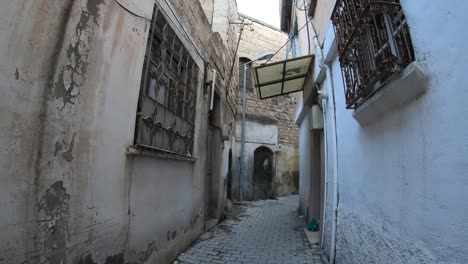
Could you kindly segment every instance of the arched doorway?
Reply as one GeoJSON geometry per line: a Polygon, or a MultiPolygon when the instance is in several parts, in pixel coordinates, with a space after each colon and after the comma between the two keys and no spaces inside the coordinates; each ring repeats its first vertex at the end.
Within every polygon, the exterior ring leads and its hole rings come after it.
{"type": "Polygon", "coordinates": [[[273,178],[274,174],[273,165],[273,152],[268,148],[263,146],[258,148],[254,152],[254,175],[253,179],[254,195],[254,200],[259,200],[273,198],[273,178]]]}

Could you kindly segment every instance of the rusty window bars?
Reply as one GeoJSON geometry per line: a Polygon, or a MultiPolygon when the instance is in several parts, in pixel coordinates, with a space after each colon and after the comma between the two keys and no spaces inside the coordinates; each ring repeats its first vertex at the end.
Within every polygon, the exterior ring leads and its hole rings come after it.
{"type": "Polygon", "coordinates": [[[151,27],[144,61],[135,134],[135,146],[158,150],[184,156],[192,156],[195,121],[195,114],[196,92],[198,85],[199,69],[175,32],[171,27],[162,13],[155,7],[152,26],[151,27]]]}
{"type": "Polygon", "coordinates": [[[345,90],[346,108],[356,108],[377,90],[387,83],[391,77],[405,69],[415,58],[410,34],[407,22],[399,0],[337,0],[331,19],[334,26],[345,90]]]}

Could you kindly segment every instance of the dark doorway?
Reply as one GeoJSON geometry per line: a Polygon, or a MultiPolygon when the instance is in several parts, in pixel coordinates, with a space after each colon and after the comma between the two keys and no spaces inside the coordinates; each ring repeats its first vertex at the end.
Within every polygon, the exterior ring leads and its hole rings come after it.
{"type": "Polygon", "coordinates": [[[223,207],[221,201],[222,201],[221,196],[224,196],[224,190],[225,186],[220,176],[222,160],[222,140],[220,128],[221,126],[221,107],[219,95],[215,91],[213,101],[213,110],[209,110],[208,120],[209,122],[207,138],[207,150],[206,171],[207,175],[206,182],[205,200],[206,210],[205,210],[207,219],[217,219],[223,207]]]}
{"type": "Polygon", "coordinates": [[[274,198],[273,191],[273,152],[268,148],[264,147],[260,147],[255,150],[254,155],[254,175],[253,179],[254,193],[254,200],[260,200],[265,199],[274,198]]]}
{"type": "Polygon", "coordinates": [[[207,132],[208,132],[207,141],[207,152],[206,171],[207,175],[205,183],[205,218],[208,219],[210,218],[210,214],[211,212],[212,206],[211,202],[213,198],[212,190],[213,176],[213,139],[214,129],[210,126],[207,132]]]}
{"type": "Polygon", "coordinates": [[[232,200],[232,151],[231,149],[229,150],[228,163],[227,181],[227,198],[230,200],[232,200]]]}

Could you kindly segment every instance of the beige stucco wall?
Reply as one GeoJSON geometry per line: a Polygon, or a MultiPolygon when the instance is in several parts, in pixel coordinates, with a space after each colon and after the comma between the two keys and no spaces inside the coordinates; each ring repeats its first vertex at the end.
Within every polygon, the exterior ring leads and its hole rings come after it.
{"type": "MultiPolygon", "coordinates": [[[[127,148],[133,144],[141,75],[150,24],[149,20],[132,15],[113,1],[92,0],[34,1],[19,0],[0,3],[0,141],[4,148],[0,149],[0,231],[0,260],[10,264],[23,263],[104,263],[109,259],[118,263],[168,263],[203,232],[205,204],[206,135],[209,97],[201,81],[197,89],[195,141],[193,155],[197,160],[166,160],[156,156],[127,155],[127,148]]],[[[172,12],[163,0],[159,1],[171,24],[200,69],[199,79],[203,80],[205,63],[202,56],[224,76],[227,71],[225,60],[232,53],[227,50],[218,34],[214,34],[199,2],[188,5],[182,0],[167,1],[172,6],[172,12]],[[192,37],[193,43],[183,34],[184,29],[192,37]],[[180,24],[171,12],[177,14],[180,24]]],[[[154,0],[137,1],[121,0],[122,4],[142,16],[151,18],[154,0]]],[[[223,79],[223,90],[234,90],[226,85],[223,79]]],[[[228,155],[223,151],[215,155],[223,157],[228,155]]],[[[226,111],[226,119],[234,115],[226,111]]],[[[236,88],[237,77],[233,81],[236,88]]]]}

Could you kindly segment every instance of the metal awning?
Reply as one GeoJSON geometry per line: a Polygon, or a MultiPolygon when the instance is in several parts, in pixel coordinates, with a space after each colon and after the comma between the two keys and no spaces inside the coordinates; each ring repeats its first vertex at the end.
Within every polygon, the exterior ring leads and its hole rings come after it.
{"type": "Polygon", "coordinates": [[[253,68],[255,86],[258,90],[258,95],[260,99],[265,99],[278,96],[300,91],[303,89],[305,80],[310,70],[314,55],[308,55],[306,56],[300,57],[258,66],[253,68]]]}

